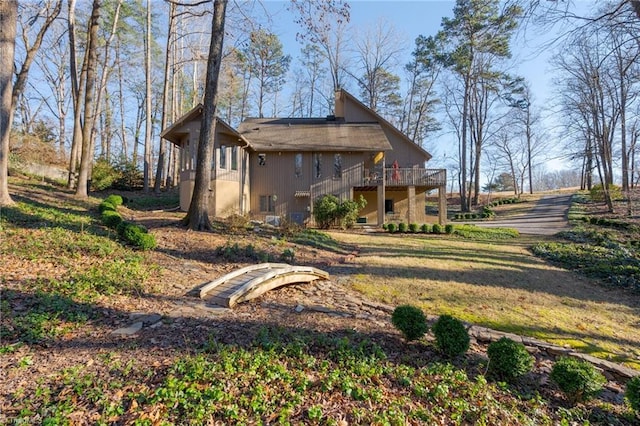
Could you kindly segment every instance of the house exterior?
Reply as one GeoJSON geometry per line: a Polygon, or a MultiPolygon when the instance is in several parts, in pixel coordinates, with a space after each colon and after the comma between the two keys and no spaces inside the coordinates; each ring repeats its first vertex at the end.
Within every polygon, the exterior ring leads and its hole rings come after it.
{"type": "MultiPolygon", "coordinates": [[[[219,119],[217,126],[211,185],[212,193],[210,211],[217,216],[226,216],[232,213],[247,214],[253,218],[277,224],[283,220],[303,224],[312,221],[313,203],[324,194],[332,194],[341,199],[357,199],[362,195],[368,203],[361,213],[358,222],[379,225],[388,222],[424,223],[429,221],[425,207],[426,193],[434,189],[438,190],[438,223],[446,223],[446,171],[441,169],[427,169],[423,166],[432,156],[412,141],[393,126],[346,91],[341,90],[336,93],[335,115],[323,118],[270,118],[248,119],[241,123],[237,131],[219,119]]],[[[195,176],[195,156],[201,110],[198,106],[164,131],[161,136],[181,147],[180,199],[182,210],[188,209],[195,176]]]]}

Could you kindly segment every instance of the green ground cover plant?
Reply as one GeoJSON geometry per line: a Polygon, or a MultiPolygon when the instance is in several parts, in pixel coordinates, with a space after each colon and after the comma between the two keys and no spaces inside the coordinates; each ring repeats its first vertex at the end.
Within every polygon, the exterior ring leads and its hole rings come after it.
{"type": "Polygon", "coordinates": [[[532,248],[533,253],[565,268],[573,270],[591,277],[602,279],[606,283],[616,286],[622,286],[640,291],[640,250],[633,240],[628,240],[620,231],[604,230],[592,227],[579,226],[558,236],[563,240],[556,242],[548,242],[535,244],[532,248]]]}
{"type": "Polygon", "coordinates": [[[305,424],[313,423],[338,424],[341,419],[353,424],[399,424],[416,423],[433,424],[447,418],[449,424],[548,424],[560,418],[538,409],[545,403],[534,399],[527,401],[508,397],[509,393],[489,383],[481,376],[470,378],[465,371],[448,364],[432,363],[419,367],[390,362],[381,348],[371,341],[356,336],[352,339],[298,335],[284,336],[274,330],[264,330],[248,348],[230,344],[208,343],[194,353],[179,356],[167,366],[151,368],[134,361],[123,364],[108,353],[98,362],[98,370],[109,372],[107,376],[96,374],[96,370],[85,365],[72,365],[37,384],[35,396],[27,396],[21,388],[15,390],[6,409],[16,421],[29,422],[37,418],[45,424],[69,424],[74,416],[91,416],[98,425],[125,421],[132,424],[203,424],[211,421],[228,424],[264,423],[305,424]],[[341,411],[335,411],[334,401],[340,401],[341,411]]]}

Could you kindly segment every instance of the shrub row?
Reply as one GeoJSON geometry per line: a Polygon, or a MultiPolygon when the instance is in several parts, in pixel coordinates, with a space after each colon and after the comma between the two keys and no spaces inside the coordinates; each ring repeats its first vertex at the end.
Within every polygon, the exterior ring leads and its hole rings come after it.
{"type": "MultiPolygon", "coordinates": [[[[467,329],[461,321],[449,315],[441,315],[433,326],[433,332],[436,339],[436,345],[440,352],[447,357],[452,358],[462,355],[468,350],[470,341],[467,329]]],[[[428,330],[427,320],[424,314],[420,308],[410,305],[397,306],[392,315],[392,323],[403,335],[407,341],[419,340],[428,330]]]]}
{"type": "Polygon", "coordinates": [[[387,224],[383,224],[383,229],[391,233],[429,233],[438,234],[445,233],[450,234],[454,232],[454,227],[451,223],[444,226],[437,224],[432,225],[428,224],[423,224],[419,226],[415,223],[408,224],[402,223],[397,224],[393,223],[389,223],[387,224]]]}
{"type": "Polygon", "coordinates": [[[123,197],[113,194],[104,199],[98,208],[101,214],[101,220],[104,225],[117,231],[118,235],[125,241],[143,250],[150,250],[156,247],[156,241],[154,236],[148,232],[144,226],[125,221],[117,211],[117,207],[123,204],[123,197]]]}
{"type": "MultiPolygon", "coordinates": [[[[572,403],[586,401],[598,395],[606,381],[605,377],[589,362],[570,357],[560,357],[553,366],[550,377],[572,403]]],[[[522,343],[513,341],[505,336],[487,346],[487,353],[489,360],[487,368],[488,374],[498,380],[512,382],[532,371],[534,364],[534,358],[522,343]]],[[[437,348],[443,355],[452,358],[462,355],[468,350],[470,339],[467,329],[461,321],[449,315],[441,315],[432,327],[437,348]]],[[[419,340],[428,330],[427,320],[421,308],[410,305],[402,305],[395,308],[392,315],[392,323],[402,334],[406,341],[419,340]]],[[[640,412],[640,376],[631,379],[627,384],[625,396],[633,410],[640,412]]]]}
{"type": "Polygon", "coordinates": [[[484,219],[491,218],[495,217],[495,212],[492,208],[505,204],[514,204],[520,202],[520,200],[516,198],[508,198],[494,201],[482,207],[482,211],[477,213],[470,212],[464,213],[458,213],[454,215],[454,220],[475,220],[483,218],[484,219]]]}

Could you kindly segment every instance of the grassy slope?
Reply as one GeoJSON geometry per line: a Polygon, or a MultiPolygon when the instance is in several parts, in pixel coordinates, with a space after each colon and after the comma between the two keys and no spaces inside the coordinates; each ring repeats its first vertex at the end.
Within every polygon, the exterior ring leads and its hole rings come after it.
{"type": "MultiPolygon", "coordinates": [[[[18,206],[2,210],[0,221],[0,251],[5,267],[2,272],[0,367],[4,373],[0,383],[12,379],[10,391],[0,394],[0,423],[76,424],[87,421],[93,424],[241,424],[245,423],[364,424],[556,424],[566,420],[627,424],[632,417],[604,403],[568,410],[549,403],[530,388],[525,395],[487,381],[477,373],[483,369],[473,357],[460,361],[457,367],[433,362],[433,351],[427,342],[382,348],[374,341],[353,331],[341,337],[317,332],[282,332],[267,326],[247,344],[217,343],[213,334],[187,338],[157,351],[146,341],[94,337],[113,327],[110,317],[122,301],[135,305],[157,290],[148,287],[146,278],[157,266],[120,244],[93,217],[97,199],[83,204],[47,187],[37,189],[51,193],[35,202],[29,194],[35,187],[21,184],[18,206]],[[50,370],[45,360],[65,356],[64,368],[50,370]]],[[[464,276],[480,281],[520,271],[523,267],[521,251],[503,253],[504,247],[435,238],[428,239],[374,236],[365,247],[356,279],[361,285],[367,275],[389,288],[381,297],[398,300],[418,282],[413,276],[438,271],[441,282],[447,277],[472,287],[481,287],[464,276]],[[389,256],[388,246],[393,245],[392,254],[403,256],[404,261],[389,256]],[[471,264],[470,259],[485,262],[471,264]]],[[[457,305],[454,297],[444,292],[432,306],[457,305]]],[[[414,300],[431,298],[432,291],[426,289],[414,300]]],[[[486,303],[498,303],[498,297],[488,297],[486,303]]],[[[362,236],[356,236],[358,244],[363,245],[362,236]]]]}
{"type": "Polygon", "coordinates": [[[423,237],[380,234],[374,235],[359,235],[335,233],[336,238],[347,243],[358,244],[362,250],[357,262],[361,272],[352,279],[354,287],[368,296],[395,305],[412,302],[432,314],[447,313],[473,323],[538,338],[562,345],[566,344],[593,355],[625,363],[631,367],[640,368],[640,334],[636,331],[640,320],[640,296],[623,290],[610,291],[579,275],[550,265],[532,256],[527,249],[534,241],[525,239],[486,241],[467,241],[455,236],[423,237]]]}

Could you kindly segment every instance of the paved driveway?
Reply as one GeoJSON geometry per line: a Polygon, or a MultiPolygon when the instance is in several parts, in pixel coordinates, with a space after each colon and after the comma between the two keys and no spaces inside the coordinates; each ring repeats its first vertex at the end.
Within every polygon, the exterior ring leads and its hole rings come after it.
{"type": "Polygon", "coordinates": [[[477,222],[472,222],[476,225],[482,227],[504,227],[515,228],[522,234],[545,235],[552,235],[564,230],[569,229],[567,214],[570,203],[571,195],[548,195],[540,199],[533,208],[526,213],[506,219],[501,219],[493,221],[477,222]]]}

